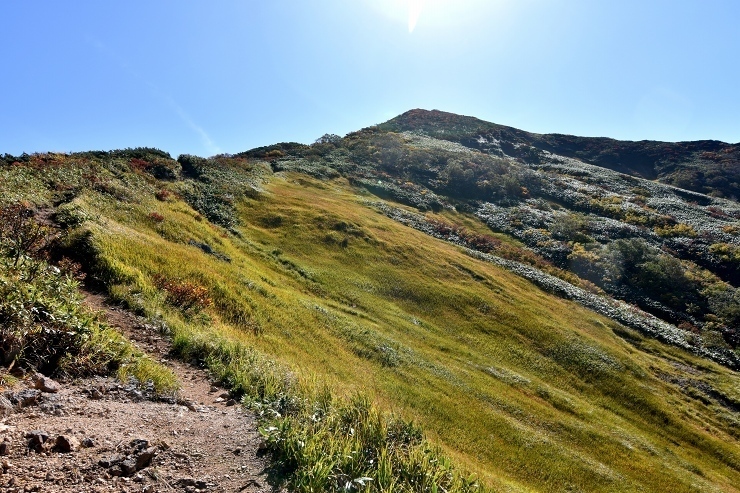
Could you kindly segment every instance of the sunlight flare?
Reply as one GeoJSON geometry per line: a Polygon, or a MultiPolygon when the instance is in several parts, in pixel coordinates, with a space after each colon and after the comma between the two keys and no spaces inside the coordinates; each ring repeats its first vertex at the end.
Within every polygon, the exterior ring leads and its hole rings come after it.
{"type": "Polygon", "coordinates": [[[408,25],[409,33],[413,32],[415,28],[419,18],[424,6],[424,0],[408,0],[408,25]]]}

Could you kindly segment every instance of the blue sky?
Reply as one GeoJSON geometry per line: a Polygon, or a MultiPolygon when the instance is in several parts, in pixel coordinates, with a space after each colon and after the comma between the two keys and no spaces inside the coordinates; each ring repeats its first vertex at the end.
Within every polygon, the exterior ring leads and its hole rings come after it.
{"type": "Polygon", "coordinates": [[[589,0],[230,0],[26,1],[0,1],[0,153],[89,150],[149,146],[170,152],[208,155],[237,152],[282,141],[312,142],[324,133],[344,134],[386,120],[411,108],[441,109],[536,132],[551,132],[630,139],[679,140],[713,139],[740,142],[740,1],[589,0]]]}

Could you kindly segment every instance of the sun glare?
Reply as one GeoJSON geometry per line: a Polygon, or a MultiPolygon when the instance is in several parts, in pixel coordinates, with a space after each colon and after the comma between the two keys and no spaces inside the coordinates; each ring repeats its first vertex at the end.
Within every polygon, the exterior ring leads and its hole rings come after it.
{"type": "Polygon", "coordinates": [[[413,32],[415,28],[424,6],[424,0],[408,0],[408,25],[409,33],[413,32]]]}
{"type": "Polygon", "coordinates": [[[444,28],[457,27],[475,20],[490,13],[492,7],[496,7],[499,12],[503,0],[365,0],[365,4],[388,18],[401,22],[407,22],[409,33],[413,33],[419,26],[438,28],[444,28]]]}

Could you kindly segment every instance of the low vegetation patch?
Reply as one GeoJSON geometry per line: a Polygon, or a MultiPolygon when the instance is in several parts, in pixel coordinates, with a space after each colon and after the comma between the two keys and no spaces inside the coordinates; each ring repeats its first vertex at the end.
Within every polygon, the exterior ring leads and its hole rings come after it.
{"type": "Polygon", "coordinates": [[[83,305],[79,289],[80,266],[66,259],[57,266],[49,264],[43,257],[43,247],[50,243],[51,230],[38,224],[33,217],[33,210],[22,204],[14,204],[0,209],[0,215],[4,220],[0,229],[0,343],[4,372],[36,370],[46,374],[76,376],[117,374],[124,381],[132,377],[144,384],[151,384],[158,393],[171,393],[177,389],[176,379],[170,371],[150,360],[128,342],[125,338],[101,321],[98,316],[83,305]]]}
{"type": "Polygon", "coordinates": [[[260,432],[273,456],[273,473],[288,478],[288,486],[294,492],[341,492],[352,491],[375,492],[487,492],[475,476],[461,471],[440,449],[425,439],[421,428],[412,422],[379,410],[365,394],[337,398],[330,388],[314,379],[296,376],[285,367],[249,347],[224,339],[204,337],[199,332],[175,331],[175,346],[182,356],[204,362],[222,383],[232,389],[232,393],[242,397],[242,402],[257,413],[260,419],[260,432]]]}

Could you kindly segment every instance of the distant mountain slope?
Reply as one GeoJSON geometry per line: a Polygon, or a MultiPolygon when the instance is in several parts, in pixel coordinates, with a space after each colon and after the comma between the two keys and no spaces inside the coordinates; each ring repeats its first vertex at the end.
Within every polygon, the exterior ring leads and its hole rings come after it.
{"type": "MultiPolygon", "coordinates": [[[[390,215],[427,232],[484,253],[491,253],[532,267],[593,295],[609,296],[641,308],[675,328],[655,330],[636,320],[627,324],[659,338],[740,369],[740,203],[628,175],[514,141],[523,131],[499,127],[503,140],[478,134],[476,145],[489,147],[482,152],[463,138],[480,120],[441,113],[412,111],[398,118],[411,122],[399,126],[393,121],[341,137],[326,135],[310,146],[280,144],[238,155],[268,159],[274,171],[295,171],[326,179],[343,176],[380,197],[415,207],[421,212],[450,210],[471,213],[491,229],[521,243],[514,247],[490,238],[486,232],[471,233],[459,224],[405,218],[391,211],[390,215]]],[[[535,273],[523,275],[539,285],[593,307],[600,303],[587,301],[588,295],[544,281],[545,277],[535,273]]],[[[624,323],[630,316],[608,315],[624,323]]],[[[598,312],[610,312],[604,306],[598,312]]]]}
{"type": "Polygon", "coordinates": [[[572,158],[627,174],[653,180],[710,195],[735,199],[740,198],[740,144],[729,144],[711,140],[675,143],[651,141],[622,141],[606,138],[582,137],[559,134],[536,134],[470,117],[437,111],[416,110],[409,111],[379,126],[382,130],[399,131],[421,131],[433,137],[457,142],[471,148],[498,155],[506,155],[520,158],[527,162],[535,162],[542,159],[541,150],[572,158]]]}

